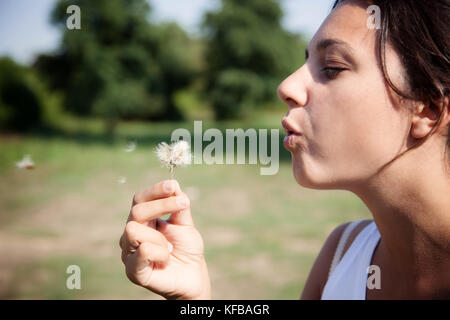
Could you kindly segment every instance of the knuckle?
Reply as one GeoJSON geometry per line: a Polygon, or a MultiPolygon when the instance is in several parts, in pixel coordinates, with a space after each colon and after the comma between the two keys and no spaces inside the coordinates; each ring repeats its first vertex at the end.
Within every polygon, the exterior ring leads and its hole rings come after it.
{"type": "Polygon", "coordinates": [[[125,227],[125,236],[129,239],[133,237],[136,231],[136,223],[135,221],[131,221],[127,223],[125,227]]]}
{"type": "Polygon", "coordinates": [[[130,220],[133,221],[139,221],[139,212],[140,207],[137,203],[137,205],[135,205],[131,208],[130,213],[130,220]]]}

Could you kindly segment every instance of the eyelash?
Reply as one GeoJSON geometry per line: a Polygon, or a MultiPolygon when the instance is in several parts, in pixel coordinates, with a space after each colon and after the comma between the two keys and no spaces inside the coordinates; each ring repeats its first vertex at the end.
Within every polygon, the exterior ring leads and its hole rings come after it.
{"type": "Polygon", "coordinates": [[[340,72],[344,71],[345,69],[333,67],[324,67],[322,71],[326,77],[330,80],[336,79],[340,72]]]}

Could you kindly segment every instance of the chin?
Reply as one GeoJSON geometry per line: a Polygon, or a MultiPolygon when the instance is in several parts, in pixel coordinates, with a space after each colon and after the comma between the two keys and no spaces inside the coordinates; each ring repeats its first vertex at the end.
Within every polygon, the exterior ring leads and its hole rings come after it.
{"type": "Polygon", "coordinates": [[[342,189],[342,186],[340,186],[328,175],[324,174],[323,170],[314,169],[312,166],[305,166],[303,162],[293,160],[293,174],[295,179],[298,184],[306,188],[313,189],[321,190],[342,189]]]}

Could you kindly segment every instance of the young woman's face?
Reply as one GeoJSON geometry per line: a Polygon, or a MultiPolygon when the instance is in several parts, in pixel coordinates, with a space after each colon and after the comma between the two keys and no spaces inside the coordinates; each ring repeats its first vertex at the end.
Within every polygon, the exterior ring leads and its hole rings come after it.
{"type": "MultiPolygon", "coordinates": [[[[306,187],[320,189],[350,189],[364,182],[382,166],[404,150],[409,134],[409,117],[405,107],[396,102],[383,76],[376,49],[375,30],[366,27],[369,15],[366,11],[368,5],[360,1],[346,1],[332,12],[324,22],[308,46],[306,63],[281,83],[278,90],[279,97],[288,105],[288,110],[282,121],[284,128],[301,134],[285,137],[284,145],[292,154],[294,176],[299,184],[306,187]]],[[[391,48],[387,46],[386,57],[387,70],[393,82],[401,87],[403,70],[397,55],[391,48]]]]}

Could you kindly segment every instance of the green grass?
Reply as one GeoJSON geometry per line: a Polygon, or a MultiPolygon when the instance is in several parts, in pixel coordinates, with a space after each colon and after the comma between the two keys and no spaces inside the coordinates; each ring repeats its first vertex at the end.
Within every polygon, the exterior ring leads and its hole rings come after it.
{"type": "MultiPolygon", "coordinates": [[[[168,171],[160,166],[153,153],[153,149],[159,141],[168,141],[172,130],[182,127],[192,130],[193,122],[173,123],[120,123],[115,138],[104,135],[102,123],[98,120],[68,118],[62,120],[55,129],[33,134],[12,136],[0,136],[0,255],[11,258],[0,260],[0,298],[75,299],[157,299],[157,296],[132,284],[126,277],[120,257],[118,242],[128,215],[133,194],[158,181],[168,178],[168,171]],[[72,264],[80,265],[82,273],[82,290],[68,290],[65,286],[67,277],[66,268],[72,264]],[[13,164],[29,153],[36,164],[35,170],[17,170],[13,164]],[[128,140],[137,140],[137,149],[130,153],[123,152],[128,140]],[[128,179],[124,185],[116,183],[121,175],[128,179]]],[[[332,229],[345,221],[369,217],[369,212],[359,199],[347,192],[308,190],[297,185],[292,175],[290,156],[280,144],[280,168],[278,174],[271,176],[259,176],[259,165],[194,165],[176,170],[175,175],[183,188],[196,188],[198,198],[191,201],[194,220],[205,241],[205,253],[212,280],[213,297],[221,299],[297,299],[320,247],[332,229]]],[[[202,127],[235,128],[280,128],[281,114],[266,114],[250,122],[204,122],[202,127]]]]}

